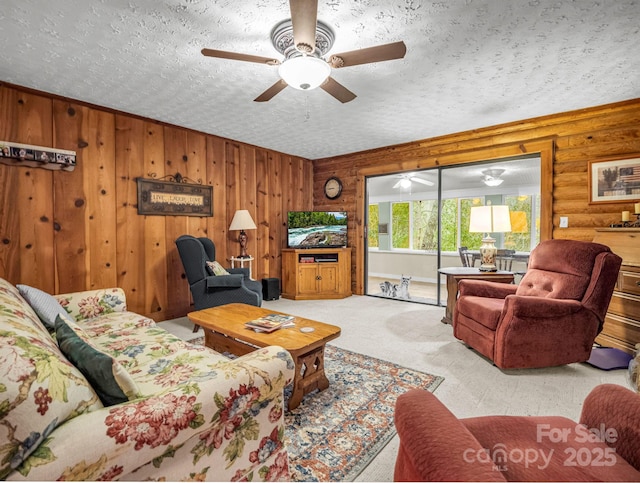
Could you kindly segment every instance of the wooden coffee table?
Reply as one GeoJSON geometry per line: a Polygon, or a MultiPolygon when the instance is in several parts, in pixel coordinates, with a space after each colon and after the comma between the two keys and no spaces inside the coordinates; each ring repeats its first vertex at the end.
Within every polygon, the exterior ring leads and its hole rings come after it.
{"type": "Polygon", "coordinates": [[[339,327],[300,317],[294,319],[295,327],[279,329],[271,333],[259,333],[245,327],[244,323],[272,313],[290,315],[284,313],[244,304],[234,303],[189,313],[188,317],[193,323],[202,327],[205,335],[205,346],[222,353],[227,352],[240,356],[269,345],[278,345],[287,350],[293,357],[295,364],[294,387],[287,406],[291,410],[298,406],[305,395],[317,388],[320,392],[330,386],[324,370],[324,347],[327,342],[340,336],[341,331],[339,327]],[[313,328],[313,332],[303,332],[299,329],[307,327],[313,328]]]}

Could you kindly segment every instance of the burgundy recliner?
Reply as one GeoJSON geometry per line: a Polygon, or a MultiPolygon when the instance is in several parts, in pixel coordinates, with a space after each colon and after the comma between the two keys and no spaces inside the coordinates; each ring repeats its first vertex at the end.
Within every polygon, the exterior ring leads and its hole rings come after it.
{"type": "Polygon", "coordinates": [[[622,260],[605,245],[581,241],[556,239],[541,242],[531,253],[528,270],[518,285],[475,280],[460,280],[459,285],[459,296],[454,310],[453,323],[454,336],[493,361],[500,368],[536,368],[588,361],[595,338],[602,329],[604,319],[618,275],[622,260]]]}
{"type": "Polygon", "coordinates": [[[496,415],[459,419],[452,413],[430,392],[413,388],[397,398],[394,417],[400,443],[394,471],[394,481],[640,481],[640,395],[622,386],[610,384],[596,386],[585,399],[579,422],[560,416],[505,416],[496,415]]]}

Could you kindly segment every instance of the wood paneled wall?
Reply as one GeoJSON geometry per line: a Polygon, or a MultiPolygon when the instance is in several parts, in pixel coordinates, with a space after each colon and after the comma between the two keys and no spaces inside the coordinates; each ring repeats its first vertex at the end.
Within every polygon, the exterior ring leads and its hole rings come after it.
{"type": "Polygon", "coordinates": [[[633,210],[633,202],[598,204],[589,204],[588,179],[588,161],[640,157],[640,98],[618,103],[521,121],[332,158],[314,160],[314,205],[317,210],[346,210],[349,215],[349,243],[353,248],[353,290],[362,295],[364,286],[364,181],[366,176],[486,160],[534,152],[543,154],[542,193],[542,237],[584,240],[592,240],[596,229],[619,221],[623,210],[633,210]],[[343,179],[344,187],[342,197],[332,201],[325,198],[322,191],[325,180],[332,175],[343,179]],[[559,228],[559,216],[569,217],[569,228],[559,228]]]}
{"type": "Polygon", "coordinates": [[[640,99],[532,119],[312,162],[273,151],[38,92],[0,83],[0,140],[76,150],[79,164],[73,172],[0,166],[0,277],[59,293],[120,285],[125,289],[131,310],[162,320],[185,314],[190,308],[190,296],[174,241],[180,234],[211,237],[216,244],[220,260],[237,253],[236,234],[227,231],[235,209],[249,209],[259,229],[249,232],[249,252],[256,256],[253,267],[254,278],[281,277],[280,249],[284,247],[287,210],[346,210],[349,214],[349,243],[353,248],[353,292],[363,293],[364,255],[364,181],[366,176],[492,159],[534,152],[543,154],[543,226],[543,237],[591,240],[595,229],[620,220],[620,211],[633,209],[632,202],[589,205],[587,169],[589,161],[640,156],[640,99]],[[135,178],[153,173],[158,177],[178,173],[214,187],[214,217],[138,216],[135,178]],[[324,183],[329,176],[339,176],[345,185],[341,197],[330,202],[322,193],[324,183]],[[559,216],[569,216],[569,228],[559,229],[559,216]]]}
{"type": "Polygon", "coordinates": [[[312,184],[313,167],[310,161],[261,148],[9,85],[0,85],[0,140],[74,150],[78,156],[76,169],[72,172],[0,165],[0,276],[14,283],[24,283],[55,293],[119,286],[125,290],[130,310],[153,317],[157,321],[184,315],[190,310],[191,298],[174,240],[182,234],[210,237],[216,244],[218,259],[222,261],[240,252],[235,233],[229,233],[228,228],[236,209],[249,209],[258,228],[249,232],[248,252],[254,255],[253,278],[281,277],[280,249],[286,246],[286,211],[313,209],[312,184]],[[142,216],[137,214],[136,177],[173,175],[177,173],[214,187],[214,217],[162,216],[142,216]]]}

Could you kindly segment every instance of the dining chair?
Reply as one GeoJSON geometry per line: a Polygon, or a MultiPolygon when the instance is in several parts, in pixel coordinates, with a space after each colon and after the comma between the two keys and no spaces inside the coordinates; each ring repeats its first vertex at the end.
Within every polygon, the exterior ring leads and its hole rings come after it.
{"type": "Polygon", "coordinates": [[[473,267],[474,265],[473,257],[472,253],[469,252],[467,246],[463,246],[458,249],[462,264],[463,267],[473,267]]]}
{"type": "Polygon", "coordinates": [[[515,250],[507,249],[498,249],[495,261],[498,270],[512,271],[513,257],[515,250]]]}

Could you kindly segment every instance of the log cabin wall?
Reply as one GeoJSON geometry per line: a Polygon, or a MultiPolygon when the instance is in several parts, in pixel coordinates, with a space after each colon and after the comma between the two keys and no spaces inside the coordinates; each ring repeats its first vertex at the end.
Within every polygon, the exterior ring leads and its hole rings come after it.
{"type": "Polygon", "coordinates": [[[352,269],[353,291],[358,294],[364,293],[364,187],[365,176],[384,174],[506,157],[538,151],[542,153],[542,222],[541,233],[542,239],[553,238],[592,240],[597,229],[620,221],[622,210],[634,211],[633,201],[601,204],[589,204],[588,177],[589,161],[640,157],[640,98],[628,101],[532,119],[341,156],[314,160],[314,208],[322,210],[343,210],[348,212],[349,224],[349,244],[353,249],[352,269]],[[344,186],[341,197],[332,201],[323,196],[323,184],[329,176],[336,176],[342,179],[344,186]],[[559,228],[559,216],[568,216],[569,228],[559,228]]]}
{"type": "Polygon", "coordinates": [[[0,165],[0,276],[12,282],[35,286],[50,293],[61,293],[118,286],[125,290],[129,309],[160,321],[186,314],[191,308],[191,296],[174,240],[183,234],[210,237],[216,244],[218,260],[223,261],[240,252],[236,231],[229,233],[228,228],[236,209],[249,209],[258,228],[249,232],[248,252],[254,256],[253,278],[281,277],[280,249],[286,246],[286,211],[291,210],[308,210],[312,208],[312,163],[308,160],[194,131],[10,85],[0,83],[0,140],[77,151],[77,166],[73,172],[0,165]],[[137,214],[137,177],[173,175],[178,172],[185,177],[213,186],[213,217],[169,216],[143,216],[137,214]]]}

